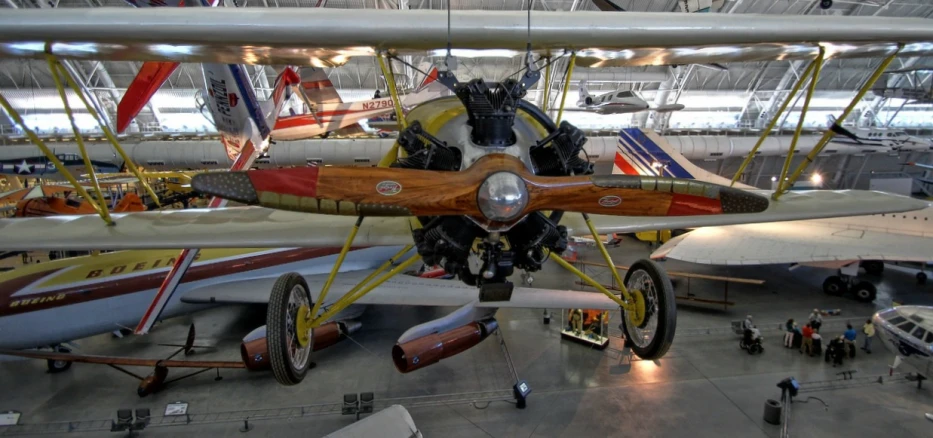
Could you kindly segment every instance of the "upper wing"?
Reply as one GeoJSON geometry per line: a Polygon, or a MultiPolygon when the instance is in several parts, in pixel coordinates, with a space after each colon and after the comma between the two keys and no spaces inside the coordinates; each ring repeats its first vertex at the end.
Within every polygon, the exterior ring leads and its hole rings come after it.
{"type": "Polygon", "coordinates": [[[0,349],[0,355],[16,356],[30,358],[83,363],[132,366],[145,366],[149,367],[159,365],[171,368],[247,368],[242,361],[193,361],[138,358],[110,356],[85,355],[27,350],[16,350],[0,349]]]}
{"type": "MultiPolygon", "coordinates": [[[[249,207],[206,210],[200,209],[113,214],[116,226],[106,226],[97,216],[64,216],[18,219],[0,219],[0,250],[61,250],[207,248],[326,247],[342,246],[356,218],[348,216],[332,216],[249,207]]],[[[897,195],[868,191],[807,191],[787,193],[761,213],[693,216],[637,217],[591,215],[598,234],[625,233],[662,229],[680,229],[711,226],[865,215],[916,210],[928,207],[928,202],[897,195]]],[[[353,244],[362,246],[401,245],[411,243],[411,228],[407,217],[372,217],[365,219],[353,244]]],[[[567,213],[561,222],[572,236],[592,235],[580,215],[567,213]]]]}
{"type": "Polygon", "coordinates": [[[933,259],[933,238],[926,237],[892,234],[876,231],[850,229],[820,221],[800,221],[784,223],[769,223],[701,228],[671,240],[652,254],[652,258],[668,258],[704,264],[727,265],[749,265],[860,260],[882,260],[927,262],[933,259]]]}
{"type": "MultiPolygon", "coordinates": [[[[377,50],[389,50],[397,54],[419,54],[445,48],[449,42],[462,49],[510,49],[522,53],[529,39],[525,11],[456,11],[448,27],[447,12],[430,10],[347,10],[320,8],[257,11],[244,8],[157,8],[151,11],[128,8],[91,8],[58,10],[7,10],[0,18],[0,55],[42,57],[48,48],[58,56],[81,59],[145,60],[331,66],[343,64],[352,56],[373,56],[377,50]]],[[[879,17],[645,13],[607,14],[599,12],[533,12],[530,26],[530,43],[538,52],[578,51],[577,64],[589,66],[682,64],[816,58],[819,41],[827,50],[827,57],[883,56],[894,52],[902,42],[901,55],[918,57],[931,51],[933,28],[927,19],[879,17]]]]}
{"type": "MultiPolygon", "coordinates": [[[[432,306],[459,307],[478,299],[478,288],[456,281],[399,275],[391,278],[360,299],[354,304],[432,306]]],[[[510,301],[478,302],[476,307],[503,308],[509,307],[526,308],[581,308],[614,310],[619,306],[603,294],[578,291],[515,287],[510,301]]],[[[185,293],[181,300],[188,303],[230,303],[267,304],[272,286],[278,277],[267,277],[249,280],[209,285],[185,293]]],[[[344,295],[361,280],[372,271],[354,271],[336,275],[324,306],[331,304],[344,295]]],[[[304,275],[309,284],[323,284],[327,274],[304,275]]],[[[314,288],[311,301],[317,301],[319,290],[314,288]]]]}

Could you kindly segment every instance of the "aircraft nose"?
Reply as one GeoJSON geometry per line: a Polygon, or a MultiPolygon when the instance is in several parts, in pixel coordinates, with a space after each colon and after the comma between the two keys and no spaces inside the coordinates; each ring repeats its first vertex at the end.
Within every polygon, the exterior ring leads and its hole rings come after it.
{"type": "Polygon", "coordinates": [[[254,204],[258,203],[258,195],[249,177],[245,171],[238,172],[214,172],[197,174],[192,178],[191,183],[192,189],[200,193],[215,196],[237,202],[248,204],[254,204]]]}

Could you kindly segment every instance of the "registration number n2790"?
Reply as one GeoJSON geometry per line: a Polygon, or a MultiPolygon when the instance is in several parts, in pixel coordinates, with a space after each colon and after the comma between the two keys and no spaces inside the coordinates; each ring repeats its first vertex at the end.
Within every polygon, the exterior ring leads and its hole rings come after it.
{"type": "Polygon", "coordinates": [[[387,108],[393,108],[392,99],[384,99],[382,100],[376,100],[363,102],[363,110],[373,110],[387,108]]]}

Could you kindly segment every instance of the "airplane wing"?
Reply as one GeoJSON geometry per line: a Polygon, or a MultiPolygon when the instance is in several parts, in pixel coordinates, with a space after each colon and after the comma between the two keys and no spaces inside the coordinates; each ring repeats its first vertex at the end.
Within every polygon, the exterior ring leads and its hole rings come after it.
{"type": "MultiPolygon", "coordinates": [[[[478,299],[478,288],[456,281],[399,275],[389,279],[354,304],[387,305],[402,305],[456,307],[462,306],[478,299]]],[[[499,308],[580,308],[614,310],[618,308],[617,304],[601,293],[520,287],[514,287],[510,301],[478,302],[476,307],[499,308]]],[[[183,302],[196,304],[207,303],[240,304],[267,304],[271,290],[278,277],[265,277],[248,280],[209,285],[188,292],[180,298],[183,302]]],[[[345,294],[372,271],[367,270],[342,273],[337,275],[328,294],[325,306],[334,302],[345,294]]],[[[308,284],[323,284],[328,274],[304,275],[308,284]]],[[[312,287],[312,300],[316,302],[319,290],[312,287]]]]}
{"type": "MultiPolygon", "coordinates": [[[[97,216],[65,216],[13,219],[0,219],[0,250],[54,250],[226,248],[309,247],[340,247],[357,218],[349,216],[333,216],[292,212],[256,207],[236,207],[223,209],[197,209],[113,214],[116,225],[107,227],[97,216]]],[[[634,217],[590,215],[599,234],[626,233],[662,229],[682,229],[699,227],[851,216],[918,210],[928,206],[930,202],[880,192],[864,191],[825,191],[788,192],[761,213],[692,216],[634,217]]],[[[405,245],[411,243],[411,228],[407,217],[371,217],[365,219],[354,243],[361,246],[405,245]]],[[[591,235],[580,215],[567,213],[561,222],[572,236],[591,235]]],[[[768,191],[754,191],[767,196],[768,191]]]]}
{"type": "Polygon", "coordinates": [[[153,367],[158,365],[170,368],[233,368],[246,369],[245,363],[239,361],[193,361],[138,358],[111,356],[85,355],[27,350],[16,350],[0,349],[0,356],[6,355],[37,359],[41,359],[82,363],[129,366],[153,367]]]}
{"type": "Polygon", "coordinates": [[[448,28],[447,11],[421,10],[345,10],[325,8],[310,8],[255,11],[244,8],[157,8],[149,11],[131,8],[88,8],[58,10],[9,10],[0,16],[0,56],[42,58],[48,51],[63,58],[80,59],[240,63],[329,67],[345,64],[352,56],[371,56],[383,49],[398,55],[421,55],[446,48],[450,41],[456,49],[505,49],[523,53],[529,40],[537,53],[578,52],[577,64],[588,67],[687,64],[774,60],[815,59],[821,44],[831,58],[884,56],[900,49],[901,56],[923,56],[933,51],[933,27],[927,19],[882,17],[640,13],[610,14],[599,12],[533,12],[529,27],[525,11],[455,11],[448,28]]]}
{"type": "Polygon", "coordinates": [[[880,260],[926,262],[933,260],[931,249],[932,237],[891,234],[878,231],[848,229],[844,226],[822,221],[802,221],[798,222],[749,224],[742,225],[701,228],[668,241],[652,254],[651,258],[669,258],[703,264],[726,265],[749,265],[870,260],[880,260]]]}

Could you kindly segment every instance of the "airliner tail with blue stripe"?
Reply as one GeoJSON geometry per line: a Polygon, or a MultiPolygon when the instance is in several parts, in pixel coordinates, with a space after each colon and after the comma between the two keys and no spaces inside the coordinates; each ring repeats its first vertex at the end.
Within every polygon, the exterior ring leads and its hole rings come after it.
{"type": "MultiPolygon", "coordinates": [[[[651,131],[646,131],[636,128],[628,128],[620,131],[617,146],[617,151],[614,161],[613,174],[656,176],[691,179],[729,186],[730,180],[707,171],[695,165],[677,151],[662,137],[651,131]]],[[[737,182],[734,187],[750,189],[755,188],[737,182]]]]}

